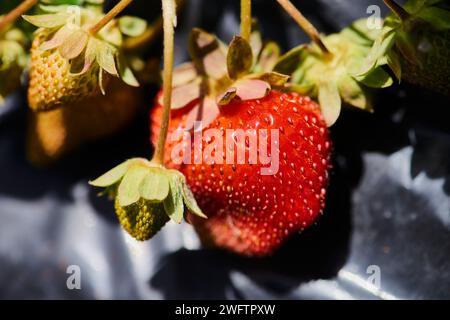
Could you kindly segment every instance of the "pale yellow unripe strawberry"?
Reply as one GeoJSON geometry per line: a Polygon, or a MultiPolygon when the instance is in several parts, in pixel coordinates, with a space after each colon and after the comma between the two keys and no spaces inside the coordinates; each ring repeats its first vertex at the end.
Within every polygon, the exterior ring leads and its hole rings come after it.
{"type": "Polygon", "coordinates": [[[141,19],[127,16],[112,20],[99,30],[93,32],[92,28],[104,17],[101,6],[79,7],[78,6],[57,6],[43,7],[50,12],[41,15],[29,16],[23,18],[38,27],[31,49],[30,74],[28,97],[30,108],[37,111],[45,111],[67,106],[97,95],[106,93],[105,89],[109,80],[115,77],[122,79],[127,84],[135,87],[139,85],[127,63],[125,55],[122,49],[124,36],[135,37],[146,30],[146,22],[141,19]]]}
{"type": "Polygon", "coordinates": [[[107,87],[109,93],[105,96],[99,93],[91,97],[65,107],[43,112],[36,112],[30,111],[26,146],[28,160],[39,167],[49,165],[70,153],[83,144],[105,138],[121,130],[131,123],[142,104],[142,89],[128,86],[115,77],[107,87]]]}

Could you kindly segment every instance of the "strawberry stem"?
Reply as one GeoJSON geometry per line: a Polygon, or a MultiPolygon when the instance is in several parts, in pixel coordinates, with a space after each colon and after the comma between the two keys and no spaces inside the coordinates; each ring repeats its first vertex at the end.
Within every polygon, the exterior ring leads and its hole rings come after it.
{"type": "Polygon", "coordinates": [[[321,39],[318,31],[289,0],[277,0],[278,2],[283,8],[297,23],[307,34],[316,45],[318,45],[322,52],[327,55],[332,55],[328,49],[321,39]]]}
{"type": "Polygon", "coordinates": [[[384,0],[384,2],[394,14],[395,14],[403,21],[407,20],[408,19],[410,15],[409,14],[403,7],[398,4],[393,0],[384,0]]]}
{"type": "Polygon", "coordinates": [[[111,9],[105,16],[92,27],[90,29],[90,33],[93,35],[97,34],[102,28],[112,20],[128,6],[133,0],[121,0],[118,4],[111,9]]]}
{"type": "Polygon", "coordinates": [[[170,118],[172,87],[172,81],[174,53],[174,27],[176,24],[176,5],[175,0],[162,0],[163,16],[164,42],[164,59],[163,82],[163,110],[161,128],[154,156],[152,161],[162,165],[164,164],[164,150],[167,137],[170,118]]]}
{"type": "Polygon", "coordinates": [[[36,5],[39,0],[25,0],[18,6],[13,10],[3,17],[4,18],[0,20],[0,31],[15,21],[22,15],[25,13],[35,5],[36,5]]]}
{"type": "Polygon", "coordinates": [[[244,39],[248,41],[250,40],[252,21],[252,15],[251,0],[241,0],[241,24],[240,28],[241,36],[244,39]]]}

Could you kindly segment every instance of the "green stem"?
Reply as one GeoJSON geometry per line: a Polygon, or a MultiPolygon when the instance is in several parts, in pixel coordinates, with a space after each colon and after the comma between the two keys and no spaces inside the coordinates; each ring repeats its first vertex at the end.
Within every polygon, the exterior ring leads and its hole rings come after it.
{"type": "Polygon", "coordinates": [[[15,21],[22,15],[25,13],[35,5],[36,5],[39,0],[25,0],[17,7],[2,18],[0,22],[0,31],[15,21]]]}
{"type": "Polygon", "coordinates": [[[321,39],[319,32],[317,30],[303,15],[289,0],[277,0],[278,2],[284,9],[297,23],[307,34],[316,45],[318,45],[322,52],[328,55],[332,54],[331,53],[321,39]]]}
{"type": "Polygon", "coordinates": [[[164,165],[164,157],[165,145],[167,137],[170,118],[172,87],[172,81],[174,53],[174,27],[176,23],[176,5],[175,0],[162,0],[163,16],[164,42],[164,60],[163,83],[163,110],[160,134],[159,133],[158,142],[153,160],[156,164],[164,165]]]}
{"type": "Polygon", "coordinates": [[[403,21],[407,20],[408,19],[410,15],[409,14],[403,7],[398,4],[393,0],[384,0],[384,2],[394,14],[395,14],[403,21]]]}
{"type": "Polygon", "coordinates": [[[241,0],[241,37],[248,41],[250,40],[251,31],[252,23],[252,15],[251,0],[241,0]]]}
{"type": "Polygon", "coordinates": [[[90,33],[94,35],[98,33],[102,28],[112,20],[130,4],[133,0],[121,0],[118,4],[111,9],[105,16],[92,27],[90,29],[90,33]]]}

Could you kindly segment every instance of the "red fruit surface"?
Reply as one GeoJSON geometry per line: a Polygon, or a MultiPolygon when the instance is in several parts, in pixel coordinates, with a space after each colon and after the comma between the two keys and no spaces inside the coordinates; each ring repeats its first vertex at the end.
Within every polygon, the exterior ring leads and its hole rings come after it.
{"type": "MultiPolygon", "coordinates": [[[[279,129],[279,171],[274,175],[261,175],[260,168],[269,165],[257,164],[187,164],[175,165],[171,160],[170,154],[176,142],[168,142],[165,161],[168,166],[179,169],[186,177],[200,207],[209,218],[205,220],[191,216],[190,219],[204,243],[227,249],[237,253],[249,256],[264,256],[273,253],[291,234],[301,231],[313,223],[324,209],[330,164],[331,144],[328,129],[321,115],[319,106],[309,98],[295,93],[283,93],[272,90],[264,99],[245,101],[235,100],[220,109],[220,114],[204,130],[209,128],[226,129],[279,129]]],[[[169,136],[179,128],[185,127],[188,113],[195,105],[191,105],[172,113],[169,136]]],[[[156,142],[160,127],[162,106],[157,103],[151,114],[152,132],[152,143],[156,142]]],[[[204,146],[208,142],[203,138],[204,146]]],[[[223,138],[225,142],[225,132],[223,138]]]]}

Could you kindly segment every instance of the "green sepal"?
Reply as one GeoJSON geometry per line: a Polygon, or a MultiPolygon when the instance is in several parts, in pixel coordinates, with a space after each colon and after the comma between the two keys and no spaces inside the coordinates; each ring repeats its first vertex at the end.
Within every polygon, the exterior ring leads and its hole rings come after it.
{"type": "Polygon", "coordinates": [[[134,158],[136,159],[131,159],[124,162],[112,169],[107,172],[98,178],[89,182],[90,185],[97,187],[106,187],[114,185],[119,182],[123,177],[131,165],[142,163],[142,164],[147,163],[147,160],[143,158],[134,158]]]}
{"type": "Polygon", "coordinates": [[[55,13],[57,14],[53,14],[33,15],[35,16],[27,15],[22,15],[23,19],[32,24],[40,28],[50,28],[48,29],[60,27],[66,24],[69,19],[71,15],[67,13],[55,13]]]}
{"type": "Polygon", "coordinates": [[[167,197],[169,193],[169,179],[167,175],[163,169],[155,167],[156,168],[149,168],[142,182],[139,187],[139,192],[141,197],[146,200],[153,202],[160,202],[164,201],[167,197]]]}
{"type": "Polygon", "coordinates": [[[149,172],[148,167],[137,164],[128,167],[128,169],[119,185],[118,190],[117,197],[120,206],[125,207],[137,202],[141,197],[141,185],[149,172]]]}
{"type": "Polygon", "coordinates": [[[307,51],[308,47],[307,45],[301,45],[290,50],[279,58],[275,65],[273,69],[276,72],[289,75],[296,71],[299,66],[301,62],[302,56],[307,51]]]}
{"type": "MultiPolygon", "coordinates": [[[[104,16],[101,10],[91,10],[91,7],[78,6],[78,10],[69,10],[68,5],[47,5],[42,8],[49,13],[30,16],[23,16],[25,20],[40,28],[38,33],[48,29],[49,38],[42,43],[39,49],[44,51],[51,50],[58,50],[62,57],[69,61],[70,72],[74,77],[79,76],[95,68],[99,68],[99,87],[104,95],[105,89],[102,80],[104,71],[109,74],[120,78],[128,85],[137,87],[139,84],[127,62],[123,50],[121,49],[124,35],[136,35],[146,28],[146,22],[141,19],[128,16],[119,18],[119,22],[112,20],[95,35],[90,34],[89,28],[104,16]],[[82,65],[84,67],[76,69],[74,65],[78,66],[82,65]],[[77,18],[76,13],[82,15],[77,18]],[[79,25],[74,22],[80,21],[79,25]]],[[[91,0],[89,4],[99,5],[102,1],[91,0]]]]}
{"type": "Polygon", "coordinates": [[[95,180],[90,182],[91,185],[105,188],[103,193],[115,198],[116,212],[122,225],[131,235],[139,240],[145,240],[151,237],[170,219],[177,223],[181,223],[185,212],[185,208],[195,215],[205,218],[186,182],[184,175],[178,171],[172,169],[168,169],[142,158],[136,158],[128,160],[114,168],[95,180]]]}
{"type": "Polygon", "coordinates": [[[174,170],[171,170],[171,171],[174,177],[175,176],[178,181],[178,182],[181,187],[181,192],[184,202],[185,205],[189,211],[193,214],[202,218],[207,219],[207,217],[202,211],[198,205],[196,200],[193,194],[186,181],[186,179],[184,175],[178,171],[174,170]]]}
{"type": "Polygon", "coordinates": [[[220,80],[228,75],[227,66],[227,58],[225,45],[217,39],[217,37],[198,28],[194,28],[189,35],[188,46],[188,50],[189,52],[198,74],[206,76],[216,80],[220,80]]]}
{"type": "Polygon", "coordinates": [[[259,59],[256,60],[253,72],[257,73],[260,72],[268,72],[272,71],[277,63],[278,59],[279,59],[281,50],[277,43],[273,42],[268,42],[263,48],[259,56],[259,59]]]}
{"type": "Polygon", "coordinates": [[[335,123],[339,116],[341,109],[342,104],[339,89],[336,83],[332,81],[325,81],[319,85],[318,92],[318,100],[321,108],[322,114],[327,125],[331,126],[335,123]]]}
{"type": "Polygon", "coordinates": [[[384,70],[380,69],[387,64],[387,60],[386,56],[396,41],[396,30],[389,27],[384,27],[379,37],[375,41],[368,55],[359,71],[354,74],[354,78],[358,81],[370,87],[377,88],[384,88],[393,84],[392,78],[384,70]]]}
{"type": "Polygon", "coordinates": [[[184,215],[184,211],[183,198],[181,188],[182,181],[179,179],[178,175],[172,174],[169,178],[170,191],[168,197],[164,201],[164,208],[167,215],[176,223],[181,223],[183,219],[184,215]]]}
{"type": "Polygon", "coordinates": [[[235,36],[230,44],[228,51],[227,58],[227,68],[229,76],[231,79],[235,80],[239,78],[244,75],[248,74],[253,64],[253,56],[252,49],[250,45],[243,37],[235,36]]]}
{"type": "MultiPolygon", "coordinates": [[[[376,32],[367,28],[367,19],[356,21],[339,33],[324,37],[323,41],[329,50],[330,54],[324,53],[316,44],[302,45],[291,50],[279,59],[274,70],[285,74],[291,74],[291,78],[287,86],[287,90],[309,95],[320,103],[325,120],[328,126],[333,125],[338,118],[343,104],[367,111],[372,111],[371,94],[366,84],[353,78],[354,73],[362,67],[376,37],[376,32]]],[[[393,83],[385,80],[382,86],[393,83]]],[[[380,72],[385,72],[380,68],[376,68],[380,72]]]]}

